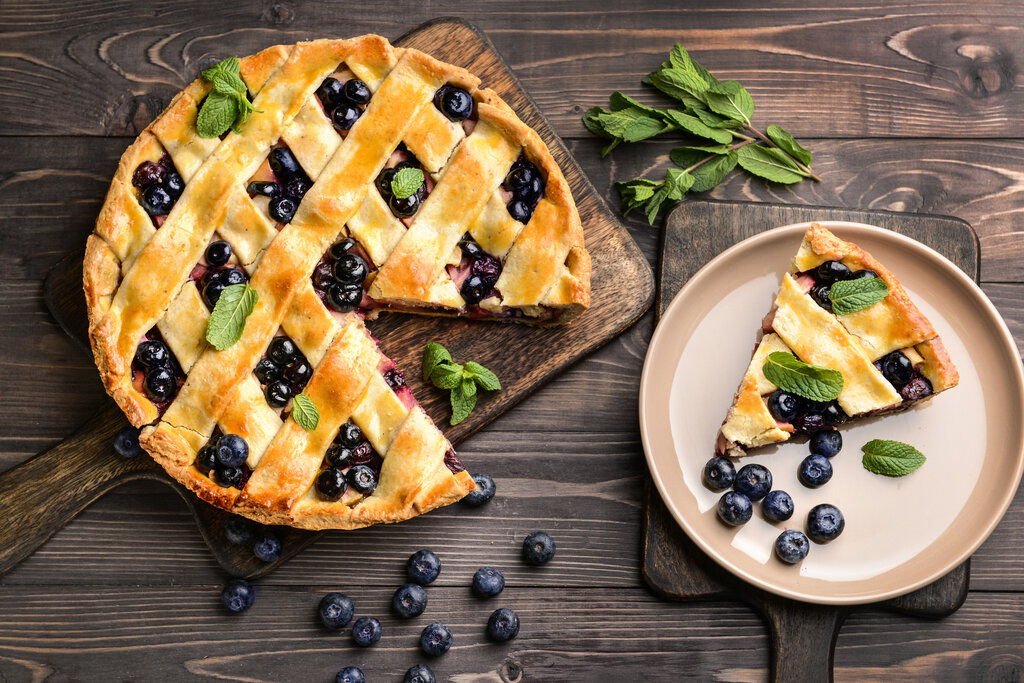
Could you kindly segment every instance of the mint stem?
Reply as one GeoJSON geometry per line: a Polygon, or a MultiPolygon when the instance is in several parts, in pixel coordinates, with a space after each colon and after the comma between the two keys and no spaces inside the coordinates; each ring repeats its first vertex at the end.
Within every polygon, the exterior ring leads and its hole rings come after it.
{"type": "Polygon", "coordinates": [[[766,143],[771,147],[778,149],[784,153],[788,157],[802,170],[807,173],[810,178],[820,183],[823,180],[808,167],[793,157],[769,138],[749,124],[745,128],[754,134],[762,141],[766,143]]]}

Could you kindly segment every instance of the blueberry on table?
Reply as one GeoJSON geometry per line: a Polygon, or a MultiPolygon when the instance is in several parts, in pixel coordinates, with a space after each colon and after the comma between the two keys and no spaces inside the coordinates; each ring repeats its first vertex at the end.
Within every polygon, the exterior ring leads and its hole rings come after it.
{"type": "Polygon", "coordinates": [[[403,683],[436,683],[436,679],[432,671],[427,665],[421,664],[417,664],[410,668],[406,671],[403,679],[403,683]]]}
{"type": "Polygon", "coordinates": [[[240,613],[250,608],[254,604],[255,592],[253,586],[248,581],[241,579],[236,579],[227,583],[222,591],[221,598],[222,602],[227,609],[234,613],[240,613]]]}
{"type": "Polygon", "coordinates": [[[762,512],[765,518],[771,521],[778,522],[782,522],[791,518],[794,512],[794,503],[791,497],[787,492],[780,490],[773,490],[766,496],[762,502],[762,512]]]}
{"type": "Polygon", "coordinates": [[[798,471],[798,478],[803,485],[809,487],[818,487],[823,485],[831,479],[833,474],[833,469],[831,463],[828,458],[822,455],[812,454],[804,458],[800,465],[798,471]]]}
{"type": "Polygon", "coordinates": [[[472,585],[472,589],[475,595],[484,598],[494,597],[502,592],[505,582],[503,575],[499,570],[491,567],[484,567],[477,570],[473,576],[472,585]]]}
{"type": "Polygon", "coordinates": [[[484,505],[494,497],[496,490],[496,485],[492,478],[487,474],[479,473],[472,476],[473,481],[477,485],[475,489],[462,498],[462,502],[473,507],[484,505]]]}
{"type": "Polygon", "coordinates": [[[249,453],[248,445],[242,437],[232,434],[225,434],[219,439],[217,447],[217,459],[222,465],[236,467],[240,466],[247,460],[249,453]]]}
{"type": "Polygon", "coordinates": [[[522,553],[524,560],[529,564],[537,566],[544,564],[551,560],[555,555],[556,549],[555,542],[552,536],[546,532],[542,531],[534,531],[527,535],[523,542],[522,553]]]}
{"type": "Polygon", "coordinates": [[[775,419],[780,422],[791,422],[797,417],[800,407],[800,401],[797,396],[781,390],[777,390],[770,395],[768,402],[768,407],[770,412],[775,419]]]}
{"type": "Polygon", "coordinates": [[[758,464],[749,464],[742,467],[736,474],[736,478],[733,486],[736,491],[745,495],[752,501],[758,501],[765,497],[772,487],[772,475],[766,467],[758,464]]]}
{"type": "Polygon", "coordinates": [[[254,555],[263,562],[272,562],[277,560],[281,557],[282,547],[280,540],[274,534],[267,532],[253,544],[253,551],[254,555]]]}
{"type": "Polygon", "coordinates": [[[733,485],[736,477],[736,471],[732,462],[726,458],[722,457],[713,457],[706,464],[703,471],[703,481],[706,487],[714,491],[721,491],[727,489],[733,485]]]}
{"type": "Polygon", "coordinates": [[[441,559],[430,550],[422,549],[411,555],[407,563],[407,571],[408,575],[412,581],[420,585],[427,585],[433,582],[438,576],[442,567],[441,559]]]}
{"type": "Polygon", "coordinates": [[[352,638],[355,644],[360,647],[369,647],[377,643],[380,639],[382,635],[382,629],[380,623],[376,618],[363,616],[357,619],[352,629],[352,638]]]}
{"type": "Polygon", "coordinates": [[[232,545],[246,545],[250,543],[254,540],[256,533],[256,527],[255,523],[241,516],[233,515],[225,522],[224,531],[225,537],[232,545]]]}
{"type": "Polygon", "coordinates": [[[350,623],[354,615],[354,606],[352,600],[347,596],[339,592],[330,592],[322,598],[318,606],[318,615],[325,628],[332,629],[339,629],[350,623]]]}
{"type": "Polygon", "coordinates": [[[816,279],[820,282],[830,284],[836,281],[849,279],[851,272],[847,266],[839,261],[831,260],[823,263],[818,266],[815,271],[816,279]]]}
{"type": "Polygon", "coordinates": [[[717,514],[722,521],[731,526],[738,526],[744,524],[751,519],[753,510],[753,506],[750,500],[745,494],[734,491],[729,491],[722,496],[717,505],[717,514]]]}
{"type": "Polygon", "coordinates": [[[365,683],[365,676],[360,668],[354,666],[350,666],[339,670],[336,676],[336,683],[365,683]]]}
{"type": "Polygon", "coordinates": [[[425,627],[421,633],[420,640],[421,648],[425,654],[436,657],[445,654],[450,648],[453,641],[453,636],[450,630],[442,623],[436,622],[425,627]]]}
{"type": "Polygon", "coordinates": [[[393,609],[397,615],[403,618],[411,618],[421,615],[426,608],[427,604],[427,593],[423,587],[415,583],[408,583],[398,588],[393,595],[392,600],[392,605],[393,609]]]}
{"type": "Polygon", "coordinates": [[[122,457],[127,458],[134,458],[144,452],[139,443],[139,430],[134,427],[130,426],[122,429],[116,434],[113,442],[113,446],[116,453],[122,457]]]}
{"type": "Polygon", "coordinates": [[[775,551],[780,560],[787,563],[793,564],[800,562],[807,556],[809,549],[809,542],[807,536],[800,531],[791,529],[782,532],[777,538],[775,542],[775,551]]]}
{"type": "Polygon", "coordinates": [[[810,441],[810,450],[812,454],[818,454],[830,458],[838,454],[842,448],[842,437],[838,430],[828,430],[819,432],[813,435],[810,441]]]}
{"type": "Polygon", "coordinates": [[[487,625],[487,633],[490,638],[495,641],[502,642],[508,641],[516,637],[519,631],[519,620],[517,615],[513,610],[506,608],[499,608],[490,615],[487,625]]]}
{"type": "Polygon", "coordinates": [[[808,535],[814,540],[820,542],[828,542],[839,536],[845,528],[845,518],[838,508],[830,504],[820,504],[811,509],[808,514],[807,523],[808,535]]]}

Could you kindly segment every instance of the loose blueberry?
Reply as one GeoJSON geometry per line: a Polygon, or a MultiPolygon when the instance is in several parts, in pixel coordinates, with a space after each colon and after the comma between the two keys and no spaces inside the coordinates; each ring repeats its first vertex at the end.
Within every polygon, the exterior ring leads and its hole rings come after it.
{"type": "Polygon", "coordinates": [[[113,447],[116,453],[122,457],[127,458],[133,458],[143,453],[143,451],[139,443],[139,430],[134,427],[130,426],[122,429],[114,436],[113,447]]]}
{"type": "Polygon", "coordinates": [[[352,448],[360,444],[364,438],[362,431],[355,423],[350,421],[343,424],[339,430],[337,438],[344,447],[352,448]]]}
{"type": "Polygon", "coordinates": [[[768,408],[774,418],[779,422],[790,423],[797,417],[800,407],[800,401],[798,397],[794,395],[781,390],[777,390],[770,395],[768,402],[768,408]]]}
{"type": "Polygon", "coordinates": [[[236,545],[248,545],[254,540],[256,532],[256,525],[252,521],[237,515],[232,515],[226,521],[224,527],[224,534],[229,543],[236,545]]]}
{"type": "Polygon", "coordinates": [[[486,598],[493,597],[501,593],[504,587],[505,583],[504,577],[500,571],[491,567],[485,567],[477,570],[473,576],[472,585],[473,592],[479,597],[486,598]]]}
{"type": "Polygon", "coordinates": [[[352,629],[352,638],[355,644],[360,647],[369,647],[377,643],[380,639],[382,635],[382,629],[380,623],[376,618],[363,616],[357,619],[352,629]]]}
{"type": "Polygon", "coordinates": [[[703,479],[705,486],[713,491],[721,491],[727,489],[733,485],[736,477],[736,471],[732,462],[726,458],[720,457],[713,457],[706,464],[703,471],[703,479]]]}
{"type": "Polygon", "coordinates": [[[331,501],[338,500],[343,494],[347,487],[347,482],[344,474],[339,469],[335,469],[333,466],[327,469],[321,470],[316,479],[315,484],[317,491],[321,498],[331,501]]]}
{"type": "Polygon", "coordinates": [[[395,216],[399,218],[405,218],[414,215],[420,206],[421,200],[418,194],[413,194],[405,198],[399,198],[393,195],[389,198],[388,202],[390,209],[395,216]]]}
{"type": "Polygon", "coordinates": [[[809,542],[807,537],[801,531],[790,529],[782,532],[777,538],[775,542],[775,551],[780,560],[787,563],[793,564],[800,562],[807,556],[809,549],[809,542]]]}
{"type": "Polygon", "coordinates": [[[306,385],[311,377],[313,370],[309,363],[304,360],[297,360],[285,368],[284,373],[284,379],[290,383],[294,393],[299,393],[306,385]]]}
{"type": "Polygon", "coordinates": [[[753,506],[750,500],[745,494],[734,491],[729,491],[722,496],[717,505],[717,514],[722,521],[731,526],[738,526],[746,523],[752,517],[753,506]]]}
{"type": "Polygon", "coordinates": [[[143,192],[143,208],[152,216],[159,216],[168,214],[173,204],[173,199],[166,189],[159,185],[151,185],[143,192]]]}
{"type": "Polygon", "coordinates": [[[339,312],[346,313],[351,311],[358,307],[362,300],[363,294],[363,289],[361,285],[357,284],[342,284],[335,282],[327,289],[327,296],[326,300],[329,307],[334,310],[339,312]]]}
{"type": "Polygon", "coordinates": [[[205,259],[209,265],[217,267],[225,265],[232,255],[232,249],[229,243],[222,240],[218,240],[209,244],[205,252],[205,259]]]}
{"type": "Polygon", "coordinates": [[[812,508],[808,514],[807,524],[808,534],[813,540],[820,542],[828,542],[839,536],[845,528],[845,518],[839,509],[829,504],[821,504],[812,508]]]}
{"type": "Polygon", "coordinates": [[[826,284],[830,284],[836,281],[848,279],[851,274],[850,269],[839,261],[831,260],[823,263],[818,266],[815,271],[816,279],[820,282],[826,284]]]}
{"type": "Polygon", "coordinates": [[[844,423],[849,418],[845,412],[835,400],[828,403],[822,413],[823,420],[826,425],[835,427],[844,423]]]}
{"type": "Polygon", "coordinates": [[[336,683],[365,683],[365,676],[360,668],[353,666],[349,666],[338,671],[336,677],[336,683]]]}
{"type": "Polygon", "coordinates": [[[507,208],[509,214],[513,219],[523,224],[527,224],[532,216],[532,212],[529,206],[524,202],[515,198],[514,200],[508,203],[507,208]]]}
{"type": "Polygon", "coordinates": [[[822,414],[810,412],[799,415],[793,422],[794,427],[799,433],[806,434],[813,434],[828,427],[822,414]]]}
{"type": "Polygon", "coordinates": [[[472,476],[473,480],[476,485],[475,489],[462,498],[462,502],[468,505],[476,507],[483,505],[490,501],[494,496],[496,491],[496,487],[492,478],[486,474],[479,473],[472,476]]]}
{"type": "Polygon", "coordinates": [[[265,385],[275,381],[281,379],[282,375],[282,371],[281,367],[269,358],[263,358],[256,365],[254,372],[260,384],[265,385]]]}
{"type": "Polygon", "coordinates": [[[264,562],[274,562],[280,558],[282,550],[282,546],[280,541],[274,534],[267,532],[253,544],[253,554],[260,560],[264,562]]]}
{"type": "Polygon", "coordinates": [[[236,579],[227,583],[222,591],[221,598],[223,604],[231,613],[239,613],[247,610],[253,605],[255,597],[255,592],[252,584],[243,579],[236,579]]]}
{"type": "Polygon", "coordinates": [[[494,611],[489,617],[486,630],[489,637],[493,640],[499,642],[506,642],[516,637],[519,631],[519,620],[517,615],[513,610],[506,608],[501,608],[494,611]]]}
{"type": "Polygon", "coordinates": [[[325,109],[329,110],[335,107],[338,103],[342,101],[344,88],[343,84],[337,79],[328,76],[317,89],[315,93],[323,105],[325,109]]]}
{"type": "Polygon", "coordinates": [[[537,566],[542,565],[548,562],[555,556],[556,550],[555,542],[552,536],[546,532],[542,531],[534,531],[527,535],[523,541],[522,552],[523,559],[529,564],[537,566]]]}
{"type": "Polygon", "coordinates": [[[141,188],[145,188],[161,182],[167,172],[166,168],[160,164],[148,160],[142,162],[136,169],[133,174],[132,183],[135,187],[141,188]]]}
{"type": "Polygon", "coordinates": [[[368,273],[368,267],[364,260],[355,254],[346,254],[333,263],[333,273],[336,280],[342,284],[361,284],[365,279],[368,273]]]}
{"type": "Polygon", "coordinates": [[[823,485],[831,479],[833,474],[833,469],[831,463],[826,456],[815,454],[811,454],[803,459],[798,470],[798,478],[803,485],[809,487],[818,487],[823,485]]]}
{"type": "Polygon", "coordinates": [[[241,467],[218,464],[213,470],[214,474],[213,478],[216,483],[223,487],[227,488],[232,487],[239,488],[244,477],[244,473],[241,467]]]}
{"type": "Polygon", "coordinates": [[[450,630],[444,625],[438,622],[426,626],[421,633],[420,640],[421,648],[426,655],[436,657],[445,654],[450,648],[453,641],[453,636],[450,630]]]}
{"type": "Polygon", "coordinates": [[[353,104],[345,103],[341,103],[332,113],[332,123],[337,130],[346,131],[350,129],[360,117],[362,113],[361,109],[353,104]]]}
{"type": "Polygon", "coordinates": [[[344,594],[339,592],[330,592],[322,598],[318,606],[319,617],[324,627],[330,629],[339,629],[350,623],[354,615],[354,606],[352,600],[344,594]]]}
{"type": "Polygon", "coordinates": [[[217,466],[216,453],[216,449],[215,445],[211,443],[204,446],[198,451],[195,462],[196,468],[205,474],[209,475],[212,470],[217,466]]]}
{"type": "Polygon", "coordinates": [[[436,679],[432,671],[427,665],[421,664],[417,664],[407,670],[404,676],[403,683],[436,683],[436,679]]]}
{"type": "Polygon", "coordinates": [[[248,281],[248,277],[243,269],[237,268],[225,268],[217,273],[216,279],[226,287],[240,284],[244,284],[248,281]]]}
{"type": "Polygon", "coordinates": [[[274,182],[252,181],[247,187],[247,192],[252,195],[260,195],[272,198],[277,197],[281,195],[281,187],[278,183],[274,182]]]}
{"type": "Polygon", "coordinates": [[[406,619],[418,616],[426,609],[427,603],[427,593],[423,587],[414,583],[408,583],[398,588],[393,595],[392,602],[392,606],[396,614],[401,617],[406,619]]]}
{"type": "Polygon", "coordinates": [[[175,200],[180,197],[184,189],[185,184],[181,176],[176,172],[171,172],[166,175],[162,184],[171,198],[175,200]]]}
{"type": "Polygon", "coordinates": [[[780,490],[773,490],[767,494],[762,503],[762,512],[765,518],[771,521],[778,522],[786,521],[792,517],[794,510],[794,503],[791,497],[787,492],[780,490]]]}
{"type": "Polygon", "coordinates": [[[484,255],[485,253],[480,245],[471,239],[463,238],[458,244],[463,254],[468,257],[473,258],[478,258],[484,255]]]}
{"type": "Polygon", "coordinates": [[[267,385],[264,391],[266,402],[273,408],[282,408],[286,406],[288,402],[292,397],[292,389],[290,384],[283,380],[278,380],[267,385]]]}
{"type": "Polygon", "coordinates": [[[736,491],[745,495],[752,501],[758,501],[765,497],[772,487],[772,476],[769,470],[760,464],[750,464],[744,466],[737,472],[735,481],[733,485],[736,491]]]}
{"type": "Polygon", "coordinates": [[[438,576],[441,570],[442,566],[440,558],[434,553],[429,550],[424,549],[416,552],[411,556],[407,562],[407,571],[408,575],[412,581],[422,586],[432,583],[438,576]]]}
{"type": "Polygon", "coordinates": [[[815,433],[810,441],[810,449],[811,453],[818,454],[830,458],[838,454],[842,448],[842,437],[838,430],[828,430],[815,433]]]}
{"type": "Polygon", "coordinates": [[[861,269],[863,270],[854,271],[847,279],[877,278],[878,274],[874,270],[868,269],[861,269]]]}
{"type": "Polygon", "coordinates": [[[829,297],[831,286],[830,284],[821,284],[813,287],[810,291],[811,298],[822,308],[827,311],[832,311],[832,303],[829,297]]]}
{"type": "Polygon", "coordinates": [[[913,364],[907,356],[898,351],[894,351],[883,358],[882,363],[882,373],[885,378],[894,385],[901,386],[907,383],[912,379],[914,372],[914,368],[913,364]]]}
{"type": "Polygon", "coordinates": [[[933,388],[929,380],[923,377],[916,377],[900,388],[899,392],[902,398],[906,401],[915,401],[925,398],[933,393],[933,388]]]}
{"type": "Polygon", "coordinates": [[[380,173],[375,181],[377,189],[384,198],[389,199],[393,196],[392,187],[392,182],[397,172],[398,168],[385,168],[380,173]]]}
{"type": "Polygon", "coordinates": [[[332,261],[337,261],[347,254],[352,248],[356,246],[356,240],[352,238],[345,238],[340,241],[332,245],[329,249],[329,256],[332,261]]]}
{"type": "Polygon", "coordinates": [[[358,79],[350,79],[344,84],[343,93],[346,99],[356,104],[363,105],[367,104],[370,100],[372,95],[366,83],[358,79]]]}
{"type": "Polygon", "coordinates": [[[136,350],[135,358],[135,362],[145,367],[160,367],[169,365],[171,356],[169,350],[165,344],[158,340],[148,340],[141,343],[136,350]]]}
{"type": "Polygon", "coordinates": [[[303,175],[302,169],[293,153],[287,147],[281,147],[273,149],[269,156],[269,164],[277,179],[284,185],[294,178],[303,175]]]}
{"type": "Polygon", "coordinates": [[[460,292],[467,304],[476,304],[483,300],[493,287],[493,285],[486,283],[483,278],[478,275],[470,275],[463,282],[460,292]]]}
{"type": "Polygon", "coordinates": [[[145,377],[144,386],[147,395],[153,402],[160,403],[167,401],[173,396],[177,388],[177,382],[173,373],[168,369],[164,367],[157,367],[149,370],[145,377]]]}
{"type": "Polygon", "coordinates": [[[355,465],[347,472],[347,478],[350,485],[358,492],[364,495],[370,495],[375,489],[377,485],[377,477],[373,469],[366,465],[355,465]]]}
{"type": "Polygon", "coordinates": [[[276,363],[281,366],[286,366],[290,364],[299,357],[300,352],[294,342],[286,336],[278,336],[269,344],[267,355],[276,363]]]}
{"type": "Polygon", "coordinates": [[[233,467],[239,467],[245,462],[249,454],[249,448],[247,443],[242,437],[232,434],[226,434],[220,438],[217,447],[217,461],[223,465],[233,467]]]}
{"type": "Polygon", "coordinates": [[[312,184],[306,177],[296,177],[287,183],[284,190],[285,195],[293,199],[298,203],[310,189],[312,184]]]}
{"type": "Polygon", "coordinates": [[[281,196],[271,199],[269,206],[269,213],[271,218],[280,223],[290,223],[297,209],[297,205],[295,201],[288,197],[281,196]]]}

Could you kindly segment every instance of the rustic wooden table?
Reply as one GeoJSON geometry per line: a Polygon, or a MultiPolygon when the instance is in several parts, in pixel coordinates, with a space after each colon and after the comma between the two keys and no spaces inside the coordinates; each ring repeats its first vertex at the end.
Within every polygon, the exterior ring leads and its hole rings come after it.
{"type": "MultiPolygon", "coordinates": [[[[983,286],[1024,346],[1024,32],[1024,6],[1017,0],[965,3],[951,0],[857,3],[805,11],[797,1],[455,3],[225,2],[0,1],[0,381],[0,470],[12,467],[70,434],[106,401],[93,366],[49,318],[42,301],[42,278],[65,253],[84,244],[121,151],[209,56],[250,53],[272,43],[374,32],[393,38],[435,15],[461,15],[487,32],[597,186],[615,204],[612,181],[663,172],[671,142],[644,143],[618,149],[604,161],[579,116],[616,89],[644,97],[639,81],[679,40],[716,74],[744,82],[759,105],[755,121],[785,126],[813,149],[821,183],[775,188],[736,175],[710,194],[714,197],[954,214],[972,222],[981,239],[983,286]]],[[[129,484],[98,502],[0,582],[0,680],[328,680],[345,663],[359,664],[373,680],[393,680],[421,657],[415,645],[422,623],[396,623],[386,609],[406,556],[422,546],[435,549],[446,568],[430,595],[429,613],[456,632],[455,648],[432,666],[442,680],[595,680],[764,679],[768,662],[767,633],[759,616],[741,603],[676,604],[660,601],[644,587],[639,571],[640,500],[645,469],[637,426],[638,377],[651,327],[650,316],[461,447],[470,468],[494,475],[500,495],[482,511],[455,506],[399,526],[330,535],[260,583],[257,605],[241,618],[225,615],[218,598],[222,578],[179,497],[160,484],[129,484]],[[386,634],[378,647],[357,653],[347,638],[325,633],[314,622],[315,605],[324,592],[339,589],[353,596],[362,613],[382,615],[386,634]],[[518,610],[524,628],[507,647],[483,639],[483,623],[493,606],[472,599],[467,587],[472,571],[486,564],[503,568],[509,584],[500,601],[518,610]],[[516,557],[521,538],[536,527],[550,530],[558,540],[558,559],[543,570],[528,570],[516,557]]],[[[963,608],[947,620],[927,622],[869,609],[848,620],[836,645],[836,679],[1024,679],[1024,492],[972,563],[971,592],[963,608]]],[[[632,234],[653,263],[657,257],[658,231],[631,217],[632,234]]]]}

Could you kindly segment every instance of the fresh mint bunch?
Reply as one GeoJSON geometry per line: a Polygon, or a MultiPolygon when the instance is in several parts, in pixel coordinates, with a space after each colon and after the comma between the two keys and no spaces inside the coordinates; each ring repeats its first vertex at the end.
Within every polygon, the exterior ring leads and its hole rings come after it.
{"type": "Polygon", "coordinates": [[[500,381],[494,373],[478,363],[470,361],[463,365],[455,364],[446,348],[437,343],[431,342],[425,347],[422,369],[424,380],[441,389],[449,390],[452,409],[451,426],[457,425],[470,415],[475,406],[478,388],[489,391],[496,391],[501,389],[500,381]]]}
{"type": "Polygon", "coordinates": [[[202,77],[214,86],[204,101],[197,117],[196,128],[200,137],[209,138],[218,137],[230,129],[239,132],[239,127],[247,122],[252,112],[256,111],[247,96],[247,88],[240,75],[240,60],[236,57],[230,57],[207,69],[202,72],[202,77]]]}
{"type": "Polygon", "coordinates": [[[718,185],[737,164],[749,173],[770,181],[788,184],[807,178],[821,180],[811,169],[812,154],[789,133],[777,126],[769,126],[764,134],[752,126],[754,102],[748,91],[736,80],[720,81],[693,59],[681,45],[676,44],[662,67],[642,80],[679,103],[675,108],[659,109],[644,105],[620,92],[611,93],[609,109],[593,108],[584,113],[583,123],[592,133],[609,141],[602,151],[602,157],[624,142],[636,142],[671,132],[678,132],[693,139],[690,143],[672,150],[670,157],[677,168],[669,168],[661,183],[642,178],[616,183],[625,213],[641,208],[651,225],[662,208],[668,208],[681,200],[686,193],[707,191],[718,185]]]}

